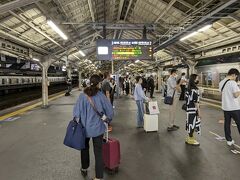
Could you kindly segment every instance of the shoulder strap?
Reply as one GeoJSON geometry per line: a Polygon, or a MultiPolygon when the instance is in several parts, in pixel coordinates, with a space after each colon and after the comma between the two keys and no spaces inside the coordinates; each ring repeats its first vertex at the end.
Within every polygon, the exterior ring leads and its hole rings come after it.
{"type": "Polygon", "coordinates": [[[102,115],[97,109],[93,101],[92,102],[92,98],[87,95],[86,96],[90,104],[94,110],[97,114],[99,116],[100,116],[101,119],[102,115]]]}
{"type": "Polygon", "coordinates": [[[177,90],[174,90],[172,98],[174,98],[175,94],[175,91],[177,90]]]}
{"type": "Polygon", "coordinates": [[[231,80],[229,79],[227,80],[226,80],[221,89],[221,93],[222,92],[227,82],[231,80]]]}

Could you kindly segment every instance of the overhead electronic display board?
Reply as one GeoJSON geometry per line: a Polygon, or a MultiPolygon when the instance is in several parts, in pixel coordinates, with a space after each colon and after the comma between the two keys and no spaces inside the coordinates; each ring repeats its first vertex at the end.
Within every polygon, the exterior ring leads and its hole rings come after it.
{"type": "Polygon", "coordinates": [[[99,39],[101,40],[97,40],[97,59],[100,60],[152,60],[153,58],[153,54],[152,41],[150,40],[138,40],[140,39],[134,40],[115,40],[99,39]]]}

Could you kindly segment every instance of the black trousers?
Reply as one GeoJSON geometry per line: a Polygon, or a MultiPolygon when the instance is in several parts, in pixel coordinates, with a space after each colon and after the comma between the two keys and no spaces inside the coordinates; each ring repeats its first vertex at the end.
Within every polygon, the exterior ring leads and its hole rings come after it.
{"type": "Polygon", "coordinates": [[[239,133],[240,135],[240,110],[236,110],[234,111],[224,111],[224,120],[225,118],[224,125],[225,137],[227,141],[232,141],[231,132],[231,119],[232,119],[236,122],[239,133]]]}
{"type": "MultiPolygon", "coordinates": [[[[103,135],[99,135],[101,136],[91,138],[93,141],[94,152],[95,158],[95,168],[96,178],[101,179],[103,178],[104,166],[103,162],[102,151],[103,135]]],[[[82,169],[86,169],[88,168],[90,164],[89,149],[89,144],[90,138],[86,138],[86,148],[83,150],[81,150],[81,159],[82,169]]]]}
{"type": "Polygon", "coordinates": [[[153,98],[154,88],[154,86],[150,87],[150,98],[153,98]]]}
{"type": "Polygon", "coordinates": [[[185,100],[185,96],[186,86],[184,85],[180,85],[181,89],[181,92],[179,100],[185,100]]]}

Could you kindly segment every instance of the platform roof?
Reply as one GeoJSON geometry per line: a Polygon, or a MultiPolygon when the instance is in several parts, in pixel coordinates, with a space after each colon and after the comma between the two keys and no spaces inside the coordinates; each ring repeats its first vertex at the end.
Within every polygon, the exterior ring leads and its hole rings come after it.
{"type": "Polygon", "coordinates": [[[191,59],[195,60],[196,55],[200,55],[205,52],[239,42],[240,22],[240,2],[237,0],[12,0],[1,0],[0,5],[0,38],[4,38],[11,41],[33,50],[33,55],[50,55],[57,59],[64,59],[68,56],[73,65],[80,65],[88,71],[94,70],[94,65],[106,70],[110,68],[110,63],[103,63],[100,65],[96,58],[96,39],[103,38],[103,31],[101,27],[103,23],[108,27],[106,33],[106,38],[133,39],[138,39],[142,38],[142,28],[144,24],[148,27],[147,34],[148,39],[152,39],[156,46],[155,59],[153,62],[132,63],[133,62],[121,63],[115,63],[115,68],[129,69],[135,71],[154,68],[163,62],[172,60],[176,57],[180,57],[183,59],[191,59]],[[47,20],[51,20],[67,35],[68,40],[63,39],[47,24],[47,20]],[[212,26],[202,32],[198,32],[193,36],[181,41],[181,38],[207,25],[212,26]],[[86,55],[84,58],[79,52],[81,49],[86,55]],[[93,65],[89,66],[89,60],[93,61],[93,65]],[[133,26],[136,30],[131,30],[133,26]]]}

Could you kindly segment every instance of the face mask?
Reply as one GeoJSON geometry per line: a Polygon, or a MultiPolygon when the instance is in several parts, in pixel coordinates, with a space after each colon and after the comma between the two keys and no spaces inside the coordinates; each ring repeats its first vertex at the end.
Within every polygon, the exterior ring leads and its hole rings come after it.
{"type": "Polygon", "coordinates": [[[237,83],[239,81],[238,76],[237,76],[235,80],[237,83]]]}
{"type": "Polygon", "coordinates": [[[199,85],[199,80],[195,81],[196,86],[198,83],[199,85]]]}

